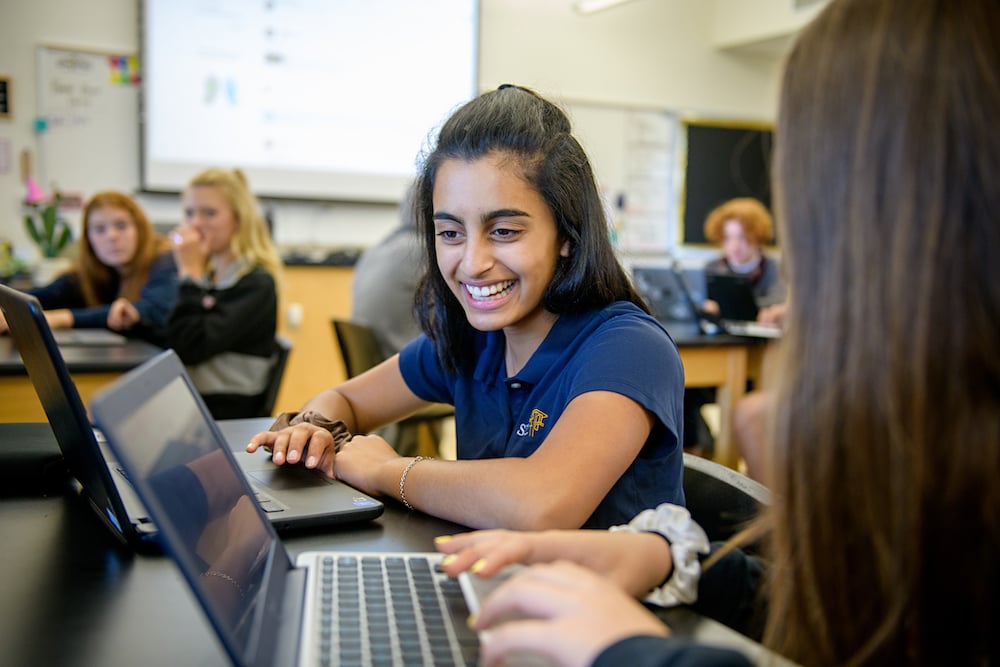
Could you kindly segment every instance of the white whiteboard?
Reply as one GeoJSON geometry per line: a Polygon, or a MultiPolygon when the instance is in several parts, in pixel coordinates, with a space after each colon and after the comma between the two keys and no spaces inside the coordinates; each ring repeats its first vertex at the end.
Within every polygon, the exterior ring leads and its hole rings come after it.
{"type": "Polygon", "coordinates": [[[602,193],[606,200],[612,222],[617,226],[617,243],[623,251],[660,252],[669,250],[675,244],[678,194],[679,116],[671,111],[589,104],[571,101],[563,103],[572,123],[574,133],[590,158],[602,193]],[[618,210],[619,197],[625,208],[618,210]]]}
{"type": "Polygon", "coordinates": [[[129,192],[137,190],[139,182],[139,139],[137,65],[134,54],[114,54],[47,46],[37,46],[37,117],[36,126],[38,141],[37,178],[47,192],[55,183],[62,192],[78,193],[85,198],[99,190],[114,189],[129,192]]]}

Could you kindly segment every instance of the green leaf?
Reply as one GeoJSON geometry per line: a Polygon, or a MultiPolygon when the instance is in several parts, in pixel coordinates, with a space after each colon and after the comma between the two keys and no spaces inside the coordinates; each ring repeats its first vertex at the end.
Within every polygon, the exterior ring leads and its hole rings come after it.
{"type": "Polygon", "coordinates": [[[34,215],[25,215],[24,220],[26,229],[32,239],[37,245],[41,245],[43,241],[41,234],[37,227],[34,215]]]}
{"type": "Polygon", "coordinates": [[[66,245],[70,242],[72,235],[71,230],[67,224],[63,221],[62,221],[61,232],[55,244],[55,255],[58,255],[66,245]]]}

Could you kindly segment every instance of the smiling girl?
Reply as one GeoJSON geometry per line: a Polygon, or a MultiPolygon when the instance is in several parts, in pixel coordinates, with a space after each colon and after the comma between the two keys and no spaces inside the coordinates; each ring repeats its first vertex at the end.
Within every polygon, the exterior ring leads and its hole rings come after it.
{"type": "Polygon", "coordinates": [[[425,159],[417,190],[417,214],[429,267],[416,291],[415,306],[424,333],[386,362],[311,399],[300,414],[307,422],[254,436],[247,449],[272,448],[275,464],[304,462],[367,492],[397,498],[406,505],[465,525],[527,528],[608,526],[667,499],[682,503],[681,406],[684,374],[675,344],[646,309],[611,250],[607,223],[591,167],[563,112],[528,89],[505,85],[464,105],[442,126],[435,149],[425,159]],[[351,433],[364,433],[405,417],[433,402],[453,404],[456,416],[457,462],[400,456],[379,436],[356,436],[336,452],[331,432],[309,421],[311,412],[344,422],[351,433]]]}

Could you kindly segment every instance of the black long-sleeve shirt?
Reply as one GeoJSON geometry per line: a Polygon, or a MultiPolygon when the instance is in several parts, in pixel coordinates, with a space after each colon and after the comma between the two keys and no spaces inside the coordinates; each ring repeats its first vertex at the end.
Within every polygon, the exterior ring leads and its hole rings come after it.
{"type": "MultiPolygon", "coordinates": [[[[761,559],[735,549],[723,557],[710,568],[704,571],[699,581],[697,602],[691,606],[696,611],[756,640],[761,637],[767,606],[760,593],[765,567],[761,559]]],[[[634,636],[622,640],[605,649],[595,661],[593,667],[616,667],[622,665],[633,667],[687,667],[696,665],[718,667],[747,667],[752,664],[748,658],[735,650],[712,647],[686,639],[652,636],[634,636]]],[[[713,553],[722,543],[713,543],[713,553]]]]}
{"type": "Polygon", "coordinates": [[[216,419],[256,417],[261,395],[265,391],[276,350],[277,296],[275,282],[269,273],[261,267],[256,267],[230,285],[218,286],[184,279],[180,283],[176,305],[169,319],[168,342],[185,364],[192,379],[213,415],[216,419]]]}

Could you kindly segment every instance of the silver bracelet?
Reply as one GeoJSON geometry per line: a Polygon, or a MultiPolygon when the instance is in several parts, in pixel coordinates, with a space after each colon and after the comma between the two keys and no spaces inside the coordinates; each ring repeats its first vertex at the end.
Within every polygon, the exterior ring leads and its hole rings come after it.
{"type": "Polygon", "coordinates": [[[222,579],[233,585],[239,593],[241,599],[244,599],[246,593],[244,587],[235,579],[227,573],[216,570],[209,570],[202,573],[202,576],[207,577],[214,577],[222,579]]]}
{"type": "Polygon", "coordinates": [[[399,483],[399,493],[401,501],[407,509],[412,510],[414,509],[406,499],[404,490],[406,478],[409,472],[414,465],[420,461],[433,458],[433,457],[417,456],[409,462],[402,472],[399,483]]]}

